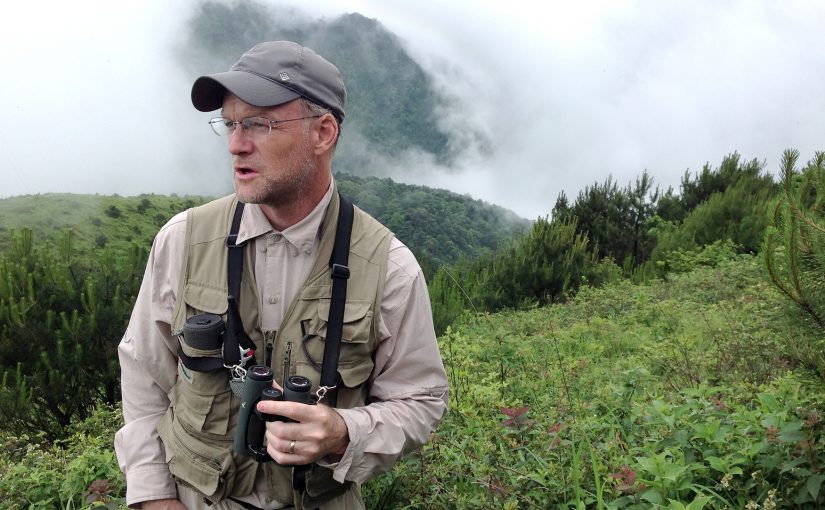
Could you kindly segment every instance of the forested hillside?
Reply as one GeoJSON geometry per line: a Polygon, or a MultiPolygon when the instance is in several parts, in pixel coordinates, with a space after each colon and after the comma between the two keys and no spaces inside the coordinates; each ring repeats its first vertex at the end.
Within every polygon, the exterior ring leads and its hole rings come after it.
{"type": "MultiPolygon", "coordinates": [[[[435,270],[441,265],[455,263],[460,256],[474,258],[495,250],[502,242],[510,240],[514,234],[530,226],[528,221],[503,208],[444,190],[397,183],[392,180],[336,174],[336,181],[341,191],[358,205],[384,223],[426,263],[435,270]]],[[[207,201],[209,197],[186,197],[155,195],[143,195],[132,197],[60,194],[43,194],[0,199],[0,247],[8,247],[10,243],[9,231],[26,227],[32,230],[36,241],[55,244],[63,228],[72,229],[77,248],[83,253],[108,246],[117,251],[126,250],[132,243],[148,249],[158,229],[176,213],[207,201]]]]}

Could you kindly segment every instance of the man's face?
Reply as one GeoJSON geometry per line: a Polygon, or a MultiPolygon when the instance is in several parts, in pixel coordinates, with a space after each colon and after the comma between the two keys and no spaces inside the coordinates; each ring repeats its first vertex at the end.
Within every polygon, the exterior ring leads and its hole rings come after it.
{"type": "MultiPolygon", "coordinates": [[[[240,201],[278,207],[282,207],[300,199],[302,192],[318,172],[313,152],[309,144],[310,123],[315,119],[306,119],[273,126],[269,135],[257,135],[245,131],[239,126],[228,137],[228,147],[232,157],[236,193],[240,201]]],[[[264,117],[273,121],[299,118],[307,116],[298,100],[274,107],[255,107],[228,93],[223,103],[222,117],[238,122],[249,117],[264,117]]]]}

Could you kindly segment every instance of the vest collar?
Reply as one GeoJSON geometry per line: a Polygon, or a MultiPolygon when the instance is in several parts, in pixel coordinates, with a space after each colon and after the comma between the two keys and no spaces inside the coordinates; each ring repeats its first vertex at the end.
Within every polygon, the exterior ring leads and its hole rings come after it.
{"type": "Polygon", "coordinates": [[[319,231],[334,190],[335,184],[333,179],[329,188],[321,200],[309,214],[299,222],[282,231],[276,231],[271,225],[258,204],[247,204],[244,209],[237,240],[238,244],[271,233],[279,234],[296,248],[310,254],[315,246],[319,231]]]}

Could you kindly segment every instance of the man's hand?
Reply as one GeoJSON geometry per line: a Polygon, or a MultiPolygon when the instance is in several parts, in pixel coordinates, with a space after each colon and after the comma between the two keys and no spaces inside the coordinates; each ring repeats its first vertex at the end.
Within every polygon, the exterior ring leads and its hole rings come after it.
{"type": "Polygon", "coordinates": [[[177,499],[163,499],[159,500],[155,500],[145,501],[139,504],[136,508],[140,508],[142,510],[187,510],[186,506],[177,499]]]}
{"type": "Polygon", "coordinates": [[[309,464],[326,456],[339,457],[344,453],[349,443],[348,429],[342,417],[331,408],[323,404],[311,405],[285,401],[263,401],[258,404],[258,410],[263,413],[279,415],[295,420],[296,423],[275,421],[266,423],[267,452],[280,465],[300,465],[309,464]]]}

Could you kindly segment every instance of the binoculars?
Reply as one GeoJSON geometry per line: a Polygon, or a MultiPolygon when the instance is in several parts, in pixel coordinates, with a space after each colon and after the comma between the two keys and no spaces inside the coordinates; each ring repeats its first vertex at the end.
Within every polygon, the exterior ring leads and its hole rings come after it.
{"type": "Polygon", "coordinates": [[[289,376],[285,382],[283,391],[272,387],[273,373],[269,367],[256,365],[248,369],[242,392],[234,442],[234,449],[236,453],[249,455],[258,462],[268,462],[273,460],[268,454],[263,444],[266,422],[277,421],[294,421],[282,416],[263,413],[257,410],[258,402],[268,400],[297,402],[311,405],[315,403],[310,392],[311,383],[308,378],[301,376],[289,376]]]}

